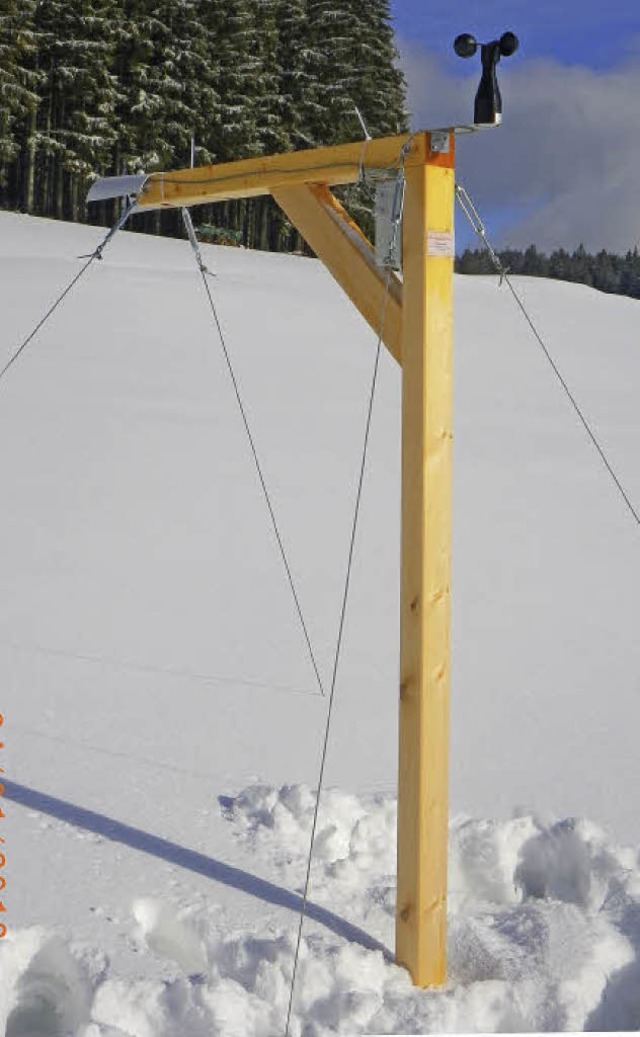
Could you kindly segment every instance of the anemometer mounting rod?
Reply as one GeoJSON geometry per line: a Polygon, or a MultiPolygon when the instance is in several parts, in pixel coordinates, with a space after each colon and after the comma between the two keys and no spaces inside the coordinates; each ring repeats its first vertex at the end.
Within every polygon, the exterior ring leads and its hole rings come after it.
{"type": "Polygon", "coordinates": [[[475,100],[474,123],[484,125],[496,125],[501,122],[502,110],[502,101],[497,79],[497,65],[501,57],[511,56],[517,49],[519,45],[518,39],[513,32],[507,31],[497,40],[481,44],[469,33],[460,34],[454,42],[454,49],[457,55],[464,58],[469,58],[475,55],[479,45],[481,49],[482,74],[475,100]]]}

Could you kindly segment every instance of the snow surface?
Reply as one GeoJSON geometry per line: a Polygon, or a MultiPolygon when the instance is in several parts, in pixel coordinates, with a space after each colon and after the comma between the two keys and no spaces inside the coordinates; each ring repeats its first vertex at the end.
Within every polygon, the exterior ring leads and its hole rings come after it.
{"type": "MultiPolygon", "coordinates": [[[[318,693],[191,253],[185,243],[121,233],[0,383],[0,571],[0,710],[4,715],[6,891],[8,936],[0,942],[0,1016],[8,1036],[259,1037],[283,1032],[326,702],[318,693]]],[[[291,1033],[305,1035],[640,1028],[640,818],[637,807],[640,694],[640,547],[638,532],[510,297],[493,279],[456,279],[456,345],[449,981],[442,991],[416,991],[393,961],[399,498],[399,371],[383,357],[311,892],[291,1033]]],[[[204,247],[220,312],[325,684],[330,675],[375,338],[318,263],[300,258],[204,247]]],[[[518,287],[637,508],[640,497],[638,303],[573,285],[524,279],[518,287]]],[[[0,366],[11,355],[99,240],[100,231],[2,213],[0,217],[0,366]]]]}

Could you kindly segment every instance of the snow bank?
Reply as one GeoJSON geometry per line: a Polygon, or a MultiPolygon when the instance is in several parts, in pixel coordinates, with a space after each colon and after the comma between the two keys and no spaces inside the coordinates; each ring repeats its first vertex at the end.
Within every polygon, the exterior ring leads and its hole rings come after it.
{"type": "MultiPolygon", "coordinates": [[[[612,844],[601,829],[586,820],[544,821],[529,815],[499,822],[458,816],[450,828],[449,982],[441,991],[418,991],[385,954],[345,941],[312,921],[305,925],[291,1034],[302,1037],[350,1034],[636,1029],[640,1026],[640,865],[635,851],[612,844]]],[[[295,938],[295,916],[286,931],[270,923],[231,931],[206,919],[193,906],[146,898],[132,904],[131,937],[142,955],[162,956],[168,966],[164,979],[135,979],[115,974],[101,950],[73,945],[40,928],[14,932],[1,946],[0,1018],[9,1037],[80,1035],[86,1037],[267,1037],[284,1029],[295,938]]],[[[323,796],[310,897],[393,946],[395,800],[388,796],[359,797],[335,790],[323,796]]],[[[308,787],[253,785],[220,805],[237,838],[280,882],[298,887],[303,879],[314,793],[308,787]]]]}

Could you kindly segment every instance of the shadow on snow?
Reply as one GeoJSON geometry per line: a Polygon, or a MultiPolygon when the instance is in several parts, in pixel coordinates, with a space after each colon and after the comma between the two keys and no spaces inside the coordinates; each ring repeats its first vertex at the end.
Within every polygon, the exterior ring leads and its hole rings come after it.
{"type": "MultiPolygon", "coordinates": [[[[11,781],[4,780],[6,798],[16,803],[163,860],[279,907],[283,907],[300,914],[303,899],[300,895],[254,875],[246,871],[90,810],[11,781]]],[[[393,961],[392,955],[383,945],[361,929],[327,909],[307,900],[305,915],[350,942],[356,943],[369,950],[381,951],[387,961],[393,961]]]]}

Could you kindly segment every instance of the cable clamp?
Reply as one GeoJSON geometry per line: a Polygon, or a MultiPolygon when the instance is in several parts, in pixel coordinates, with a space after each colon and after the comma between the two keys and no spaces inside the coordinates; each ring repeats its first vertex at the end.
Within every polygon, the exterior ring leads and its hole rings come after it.
{"type": "Polygon", "coordinates": [[[109,231],[103,240],[92,253],[79,256],[78,258],[85,259],[93,259],[102,260],[103,256],[102,254],[105,248],[115,235],[122,228],[133,211],[136,207],[136,200],[134,196],[129,196],[119,218],[114,225],[109,231]]]}

